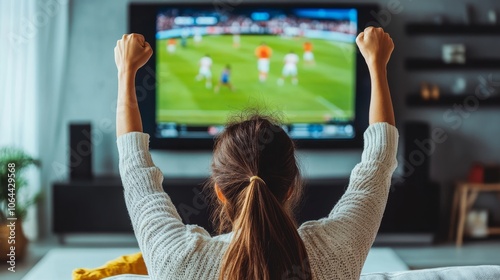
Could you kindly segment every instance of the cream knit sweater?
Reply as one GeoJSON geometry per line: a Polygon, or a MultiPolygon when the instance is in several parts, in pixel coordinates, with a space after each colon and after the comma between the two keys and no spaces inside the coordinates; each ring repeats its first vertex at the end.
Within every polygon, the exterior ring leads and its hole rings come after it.
{"type": "MultiPolygon", "coordinates": [[[[117,139],[120,162],[120,172],[123,184],[126,203],[133,227],[151,279],[186,279],[207,280],[218,279],[222,258],[231,238],[231,233],[213,237],[204,229],[195,225],[185,225],[169,197],[162,188],[163,173],[154,165],[149,152],[149,135],[132,131],[117,139]]],[[[398,135],[397,128],[386,123],[377,123],[368,127],[364,135],[364,149],[360,163],[356,165],[351,174],[349,185],[345,193],[328,216],[319,220],[306,222],[299,227],[298,231],[304,242],[308,254],[313,276],[315,280],[350,279],[359,279],[364,262],[376,235],[386,204],[392,174],[397,165],[396,158],[398,135]]],[[[305,279],[292,268],[288,274],[281,279],[305,279]]]]}

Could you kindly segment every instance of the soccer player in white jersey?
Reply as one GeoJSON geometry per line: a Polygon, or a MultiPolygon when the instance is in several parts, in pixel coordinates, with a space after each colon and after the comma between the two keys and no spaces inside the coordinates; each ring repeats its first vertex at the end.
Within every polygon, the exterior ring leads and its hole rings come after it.
{"type": "Polygon", "coordinates": [[[292,84],[294,85],[298,84],[298,79],[297,77],[298,73],[297,69],[297,65],[299,61],[299,56],[292,51],[289,52],[289,53],[285,55],[284,60],[284,66],[282,72],[282,76],[278,81],[278,85],[283,85],[285,81],[285,78],[290,76],[292,80],[292,84]]]}
{"type": "Polygon", "coordinates": [[[236,21],[232,23],[231,28],[231,32],[233,35],[233,47],[235,48],[239,48],[240,46],[240,26],[239,22],[236,21]]]}
{"type": "Polygon", "coordinates": [[[202,37],[201,30],[199,28],[195,28],[194,31],[194,33],[193,40],[196,45],[199,45],[202,41],[202,37]]]}
{"type": "Polygon", "coordinates": [[[212,86],[212,74],[211,70],[212,64],[212,60],[208,54],[207,54],[201,58],[199,64],[199,72],[196,78],[199,81],[205,79],[205,84],[206,88],[211,88],[212,86]]]}

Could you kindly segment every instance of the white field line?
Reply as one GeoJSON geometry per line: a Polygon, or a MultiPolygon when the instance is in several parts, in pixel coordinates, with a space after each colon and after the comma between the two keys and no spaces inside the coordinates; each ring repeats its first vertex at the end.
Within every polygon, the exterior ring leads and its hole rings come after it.
{"type": "Polygon", "coordinates": [[[343,110],[342,110],[338,107],[324,98],[320,96],[318,96],[314,99],[330,110],[334,112],[339,115],[345,116],[345,114],[343,110]]]}

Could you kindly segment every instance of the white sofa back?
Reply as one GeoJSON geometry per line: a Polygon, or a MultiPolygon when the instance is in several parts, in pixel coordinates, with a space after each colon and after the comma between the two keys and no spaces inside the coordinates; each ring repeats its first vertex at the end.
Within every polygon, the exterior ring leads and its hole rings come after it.
{"type": "MultiPolygon", "coordinates": [[[[500,266],[484,265],[486,266],[470,266],[448,267],[399,272],[385,273],[371,273],[362,275],[360,280],[500,280],[500,266]]],[[[106,278],[102,280],[148,280],[150,277],[137,275],[126,274],[106,278]]]]}
{"type": "Polygon", "coordinates": [[[360,280],[500,280],[500,266],[484,265],[486,266],[463,266],[428,269],[410,271],[386,273],[373,273],[362,275],[360,280]]]}

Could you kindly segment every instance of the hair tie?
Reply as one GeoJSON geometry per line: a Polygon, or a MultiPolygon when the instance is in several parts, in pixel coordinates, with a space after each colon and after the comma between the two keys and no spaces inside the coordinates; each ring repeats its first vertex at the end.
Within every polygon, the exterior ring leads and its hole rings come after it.
{"type": "Polygon", "coordinates": [[[249,178],[250,183],[256,180],[258,180],[262,182],[264,184],[266,184],[264,180],[258,176],[253,176],[249,178]]]}

